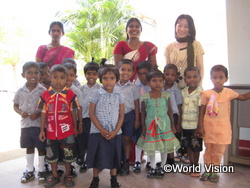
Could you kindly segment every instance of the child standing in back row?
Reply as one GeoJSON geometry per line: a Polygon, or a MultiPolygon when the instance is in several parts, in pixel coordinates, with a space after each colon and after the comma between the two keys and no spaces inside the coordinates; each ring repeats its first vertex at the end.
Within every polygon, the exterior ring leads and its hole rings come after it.
{"type": "MultiPolygon", "coordinates": [[[[208,165],[219,166],[226,149],[227,145],[231,143],[232,132],[231,128],[230,119],[230,112],[231,100],[235,99],[240,100],[248,100],[250,97],[250,92],[243,94],[239,94],[228,88],[223,87],[224,83],[228,81],[228,72],[227,68],[222,65],[216,65],[211,68],[210,74],[210,78],[214,86],[213,89],[202,92],[201,101],[201,107],[200,112],[199,125],[197,133],[198,136],[203,136],[204,141],[206,149],[204,155],[204,164],[208,166],[208,165]]],[[[205,172],[201,175],[200,180],[205,181],[209,180],[210,182],[217,183],[219,180],[219,175],[211,171],[209,172],[205,172]]]]}
{"type": "Polygon", "coordinates": [[[173,153],[175,148],[179,149],[179,142],[174,135],[176,131],[174,124],[172,111],[169,98],[169,93],[162,91],[164,84],[164,74],[159,71],[155,71],[151,72],[147,75],[147,79],[151,88],[151,91],[142,95],[140,98],[141,105],[142,107],[141,112],[142,134],[137,143],[149,156],[151,164],[151,168],[147,176],[149,178],[163,178],[164,174],[163,168],[159,165],[156,169],[155,155],[157,151],[161,153],[161,164],[164,165],[166,161],[168,153],[173,153]]]}
{"type": "Polygon", "coordinates": [[[91,127],[88,146],[87,165],[89,168],[93,168],[93,179],[90,185],[90,188],[98,188],[99,184],[99,173],[104,169],[110,169],[111,180],[111,188],[118,188],[121,186],[117,181],[117,169],[120,169],[120,164],[122,152],[122,134],[121,128],[124,117],[124,96],[115,86],[119,78],[119,72],[117,68],[113,65],[105,65],[99,69],[98,74],[99,79],[103,86],[94,93],[90,102],[89,111],[89,116],[91,120],[91,127]]]}

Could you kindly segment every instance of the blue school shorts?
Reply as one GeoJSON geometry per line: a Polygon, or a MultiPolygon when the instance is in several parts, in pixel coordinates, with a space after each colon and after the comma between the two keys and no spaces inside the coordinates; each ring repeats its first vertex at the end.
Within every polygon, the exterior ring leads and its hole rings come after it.
{"type": "Polygon", "coordinates": [[[122,135],[129,137],[133,137],[135,129],[134,127],[135,119],[135,110],[133,110],[129,112],[124,115],[124,120],[122,126],[122,135]]]}

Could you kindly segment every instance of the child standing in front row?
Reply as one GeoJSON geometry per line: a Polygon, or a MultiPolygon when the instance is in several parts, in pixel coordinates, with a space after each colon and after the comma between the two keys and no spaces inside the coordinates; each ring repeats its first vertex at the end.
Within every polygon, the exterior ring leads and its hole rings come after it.
{"type": "Polygon", "coordinates": [[[119,62],[118,67],[120,75],[120,79],[116,85],[116,88],[120,89],[123,94],[125,98],[125,111],[124,120],[122,126],[122,131],[124,146],[124,151],[125,157],[123,160],[122,168],[120,172],[118,173],[123,176],[130,174],[129,173],[129,160],[131,148],[131,143],[135,130],[139,128],[139,100],[140,96],[139,94],[139,90],[135,85],[131,83],[130,79],[133,75],[134,71],[134,65],[132,61],[127,59],[123,59],[123,60],[119,62]]]}
{"type": "Polygon", "coordinates": [[[111,188],[117,188],[121,186],[117,181],[117,169],[119,169],[121,164],[120,163],[122,155],[122,133],[121,129],[122,123],[124,119],[124,96],[115,86],[119,78],[119,70],[113,65],[105,65],[99,69],[98,74],[99,79],[103,86],[94,93],[90,102],[89,112],[89,116],[91,120],[91,127],[88,146],[87,165],[89,168],[93,168],[93,179],[91,183],[90,188],[97,188],[99,185],[99,173],[104,169],[110,169],[111,179],[111,188]]]}
{"type": "Polygon", "coordinates": [[[39,140],[47,142],[46,151],[46,161],[50,163],[52,171],[52,176],[48,178],[45,187],[51,187],[55,185],[60,182],[60,178],[57,172],[57,164],[59,157],[61,149],[63,154],[62,159],[64,161],[66,170],[64,180],[65,185],[68,187],[74,186],[73,178],[70,174],[71,163],[76,159],[75,137],[77,133],[76,110],[80,108],[78,102],[76,95],[74,92],[66,87],[67,75],[67,69],[63,65],[54,65],[51,69],[51,87],[46,91],[42,94],[41,99],[38,105],[38,109],[42,112],[41,115],[41,122],[39,140]],[[46,125],[46,135],[45,132],[45,123],[46,125]]]}
{"type": "Polygon", "coordinates": [[[142,133],[143,135],[138,139],[137,145],[141,147],[149,156],[151,164],[151,168],[147,176],[149,178],[163,178],[164,174],[163,168],[159,166],[156,169],[155,155],[158,150],[161,154],[161,164],[164,165],[166,161],[168,153],[173,153],[175,148],[179,149],[179,142],[174,135],[176,131],[174,125],[173,116],[168,93],[163,91],[162,90],[164,86],[164,74],[159,71],[155,71],[147,74],[147,79],[151,88],[151,91],[142,95],[140,98],[141,106],[142,106],[141,113],[142,133]]]}
{"type": "MultiPolygon", "coordinates": [[[[182,105],[182,119],[181,123],[184,142],[186,143],[187,150],[190,161],[189,165],[193,167],[198,166],[200,151],[202,151],[202,139],[197,137],[196,136],[198,124],[199,116],[199,111],[201,104],[201,97],[200,97],[202,90],[201,86],[199,86],[200,80],[201,82],[200,72],[198,68],[196,67],[189,67],[185,69],[184,74],[184,80],[187,86],[182,91],[183,104],[182,105]]],[[[189,174],[193,177],[199,177],[201,173],[192,171],[193,172],[186,172],[185,174],[189,174]]]]}
{"type": "Polygon", "coordinates": [[[24,86],[17,91],[13,100],[14,104],[14,109],[21,117],[21,131],[20,144],[21,148],[26,148],[26,152],[27,168],[26,172],[24,172],[21,179],[21,183],[27,183],[35,178],[34,170],[35,146],[38,150],[39,159],[38,168],[38,181],[41,183],[46,181],[46,175],[44,171],[45,146],[45,144],[39,140],[40,120],[40,112],[35,110],[40,97],[45,90],[46,92],[46,88],[39,84],[40,74],[39,67],[38,63],[34,62],[28,62],[23,65],[22,77],[27,80],[24,86]]]}
{"type": "MultiPolygon", "coordinates": [[[[228,88],[223,87],[224,83],[228,81],[228,72],[227,68],[222,65],[216,65],[211,68],[210,74],[210,78],[214,86],[213,89],[202,92],[201,101],[201,107],[200,112],[199,125],[197,133],[198,136],[203,136],[204,141],[206,149],[204,155],[204,165],[212,165],[216,166],[220,165],[223,155],[225,152],[227,145],[231,143],[231,138],[232,134],[230,120],[230,108],[231,100],[235,99],[240,100],[248,100],[250,97],[250,92],[243,94],[239,94],[228,88]]],[[[209,172],[204,172],[199,179],[202,181],[208,181],[216,183],[219,181],[219,176],[217,173],[209,172]]]]}
{"type": "Polygon", "coordinates": [[[78,135],[76,140],[78,144],[79,148],[78,149],[78,153],[77,164],[80,165],[80,170],[79,168],[80,173],[86,172],[88,168],[86,164],[87,149],[88,143],[89,134],[90,134],[91,121],[89,117],[89,106],[91,98],[95,92],[99,89],[100,89],[100,85],[95,81],[98,79],[98,75],[99,65],[95,62],[92,61],[88,63],[84,66],[84,72],[87,83],[79,87],[83,97],[82,110],[82,116],[83,130],[82,134],[78,135]]]}
{"type": "MultiPolygon", "coordinates": [[[[163,72],[165,77],[165,81],[164,90],[168,93],[170,94],[170,100],[173,113],[174,122],[175,128],[176,126],[176,131],[175,135],[177,139],[181,142],[181,112],[182,98],[181,91],[176,82],[178,75],[178,70],[175,64],[168,64],[164,67],[164,71],[163,72]]],[[[167,160],[166,163],[172,165],[174,165],[176,159],[176,162],[180,162],[180,158],[182,155],[182,153],[181,148],[177,151],[177,155],[175,159],[174,158],[174,153],[172,153],[168,154],[167,160]]]]}

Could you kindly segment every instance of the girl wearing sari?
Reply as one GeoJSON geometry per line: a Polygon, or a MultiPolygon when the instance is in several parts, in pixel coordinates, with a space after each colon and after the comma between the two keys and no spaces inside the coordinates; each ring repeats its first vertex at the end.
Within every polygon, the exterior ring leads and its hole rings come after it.
{"type": "Polygon", "coordinates": [[[74,58],[74,51],[71,49],[65,46],[63,46],[60,44],[60,40],[61,38],[64,34],[64,28],[62,23],[58,21],[55,21],[50,24],[49,33],[50,37],[51,35],[52,40],[50,44],[44,45],[39,46],[39,47],[36,54],[36,62],[43,62],[47,63],[50,68],[54,65],[57,64],[62,64],[62,60],[66,58],[74,58]]]}
{"type": "Polygon", "coordinates": [[[157,48],[153,43],[146,41],[147,42],[140,41],[140,35],[142,31],[142,27],[140,21],[136,18],[130,18],[127,23],[126,28],[127,40],[125,41],[119,41],[116,45],[113,52],[114,56],[115,65],[118,66],[118,63],[123,59],[129,59],[133,61],[134,65],[134,74],[131,78],[130,80],[133,81],[135,80],[137,76],[136,67],[139,62],[147,60],[151,63],[153,70],[157,65],[156,60],[157,48]]]}

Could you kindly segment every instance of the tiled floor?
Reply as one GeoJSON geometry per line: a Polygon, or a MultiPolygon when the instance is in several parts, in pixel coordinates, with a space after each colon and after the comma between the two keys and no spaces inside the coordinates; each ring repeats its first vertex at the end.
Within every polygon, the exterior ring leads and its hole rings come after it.
{"type": "MultiPolygon", "coordinates": [[[[235,165],[235,173],[227,173],[221,174],[220,182],[216,184],[208,182],[202,182],[197,179],[190,176],[179,173],[167,173],[163,179],[149,179],[146,177],[147,171],[145,168],[145,164],[142,164],[142,171],[139,175],[132,172],[132,166],[130,169],[130,175],[124,177],[118,176],[118,180],[122,187],[123,188],[136,188],[140,187],[145,188],[174,188],[178,187],[189,188],[203,188],[207,187],[230,188],[246,188],[250,187],[250,167],[241,165],[235,165]]],[[[36,179],[26,184],[20,183],[20,179],[26,163],[25,157],[21,157],[3,162],[0,162],[0,175],[1,179],[0,184],[0,188],[26,188],[30,187],[35,188],[42,188],[44,184],[39,184],[36,176],[36,179]]],[[[82,174],[78,173],[78,175],[75,179],[75,188],[88,188],[90,183],[92,179],[92,171],[90,168],[87,172],[82,174]]],[[[106,188],[110,187],[110,178],[108,170],[104,170],[100,175],[100,188],[106,188]]],[[[60,183],[54,187],[58,188],[65,187],[63,183],[60,183]]],[[[76,165],[77,173],[80,167],[76,165]]],[[[36,165],[37,167],[36,158],[35,160],[36,165]]]]}

